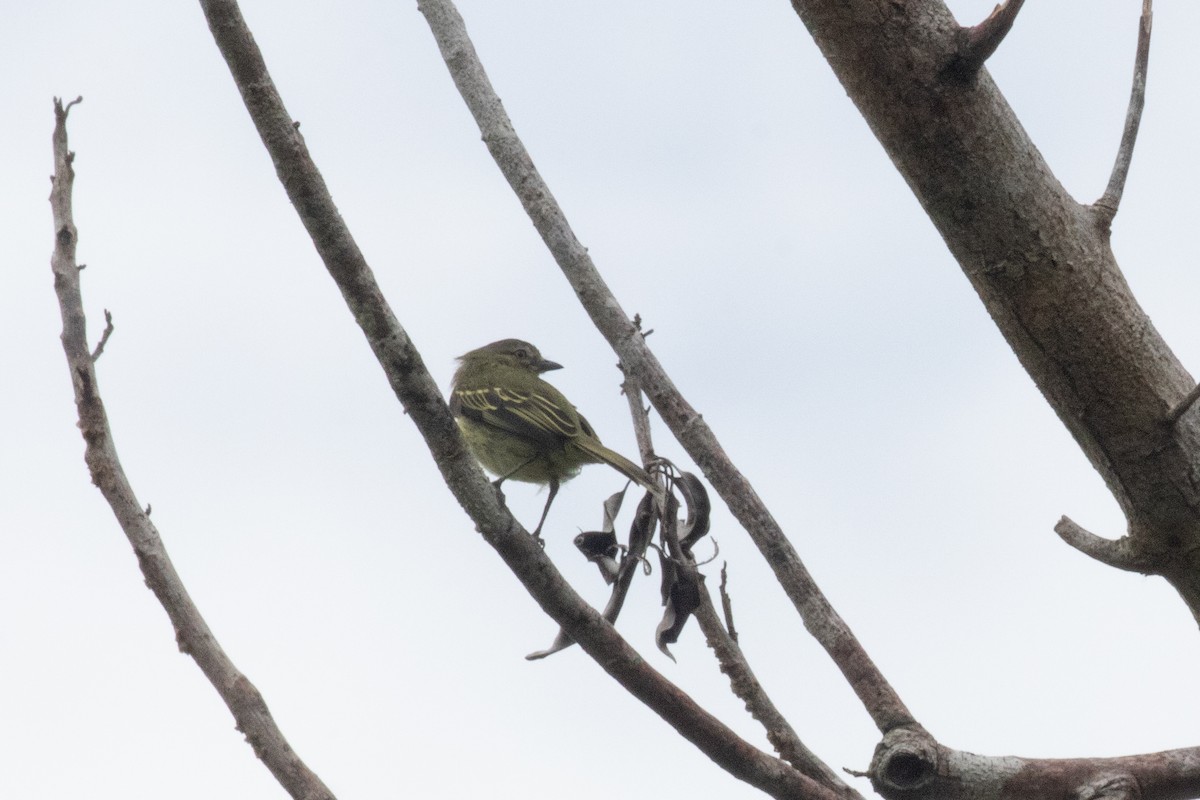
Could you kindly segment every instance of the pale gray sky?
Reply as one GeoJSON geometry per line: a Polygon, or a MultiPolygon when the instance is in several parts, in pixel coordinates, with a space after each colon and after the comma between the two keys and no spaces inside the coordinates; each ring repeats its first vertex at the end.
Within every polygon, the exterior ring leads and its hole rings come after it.
{"type": "MultiPolygon", "coordinates": [[[[166,616],[143,584],[128,545],[84,470],[48,262],[51,96],[85,96],[70,122],[84,291],[95,339],[108,307],[118,327],[98,368],[121,456],[194,597],[233,659],[260,688],[295,748],[340,797],[756,798],[624,693],[577,649],[531,665],[522,655],[548,645],[556,632],[456,507],[291,210],[195,3],[124,2],[11,4],[0,40],[5,291],[0,294],[0,356],[10,379],[0,407],[9,423],[0,469],[2,675],[0,796],[26,798],[282,798],[193,663],[177,652],[166,616]]],[[[1062,513],[1107,536],[1124,532],[1117,505],[1017,363],[933,229],[785,2],[469,2],[459,4],[483,61],[535,160],[626,309],[643,315],[660,358],[765,498],[824,589],[920,720],[945,743],[980,753],[1038,756],[1116,755],[1196,744],[1197,694],[1179,689],[1200,660],[1197,626],[1165,582],[1109,570],[1068,549],[1051,530],[1062,513]]],[[[461,352],[505,336],[526,337],[567,368],[551,376],[615,449],[635,452],[613,354],[591,327],[480,142],[415,3],[246,1],[242,5],[284,98],[393,306],[444,387],[461,352]]],[[[1061,180],[1083,202],[1102,193],[1124,119],[1140,2],[1029,3],[989,68],[1061,180]]],[[[1113,245],[1140,301],[1187,366],[1200,365],[1195,306],[1200,290],[1189,228],[1196,215],[1195,3],[1159,2],[1144,123],[1113,245]]],[[[756,552],[722,509],[712,531],[728,564],[741,641],[765,685],[811,747],[832,766],[865,769],[878,734],[827,658],[810,640],[756,552]]],[[[654,649],[655,579],[640,581],[619,627],[652,663],[757,744],[764,736],[729,694],[695,627],[687,628],[673,664],[654,649]]],[[[601,605],[607,593],[569,540],[600,521],[600,503],[621,481],[598,466],[564,488],[547,524],[548,552],[583,594],[601,605]]],[[[518,484],[506,492],[518,518],[534,523],[545,496],[518,484]]],[[[958,0],[954,13],[975,23],[994,2],[958,0]]],[[[687,463],[661,426],[659,451],[687,463]]]]}

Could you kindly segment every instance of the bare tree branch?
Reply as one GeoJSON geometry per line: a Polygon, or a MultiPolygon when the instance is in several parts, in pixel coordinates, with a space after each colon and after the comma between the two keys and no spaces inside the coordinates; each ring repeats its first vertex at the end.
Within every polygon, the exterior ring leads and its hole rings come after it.
{"type": "Polygon", "coordinates": [[[622,391],[626,398],[629,406],[636,440],[642,460],[647,463],[652,462],[655,457],[650,429],[649,408],[643,404],[644,398],[636,379],[627,375],[621,385],[622,391]]]}
{"type": "Polygon", "coordinates": [[[655,670],[593,609],[568,584],[534,540],[509,513],[464,444],[442,396],[406,331],[394,316],[358,246],[340,216],[297,128],[293,125],[235,0],[201,0],[201,5],[215,39],[289,198],[381,365],[391,387],[424,438],[443,477],[478,529],[549,616],[559,623],[604,670],[724,769],[773,797],[837,800],[836,795],[789,765],[748,744],[655,670]]]}
{"type": "Polygon", "coordinates": [[[62,342],[71,375],[82,435],[86,443],[85,458],[94,484],[100,489],[133,547],[146,582],[165,609],[173,625],[180,650],[192,657],[222,698],[256,754],[293,798],[308,800],[333,800],[334,795],[294,752],[273,719],[261,694],[228,658],[188,594],[149,515],[149,505],[144,513],[119,461],[98,386],[95,363],[111,330],[111,315],[105,313],[110,323],[94,354],[89,352],[78,267],[75,262],[77,234],[72,215],[73,155],[68,149],[66,125],[68,109],[79,100],[65,106],[56,98],[53,142],[55,169],[51,199],[57,241],[51,263],[63,322],[62,342]]]}
{"type": "Polygon", "coordinates": [[[1025,0],[1003,0],[984,21],[975,26],[961,29],[959,36],[960,46],[952,68],[960,79],[971,79],[995,51],[1009,32],[1025,0]]]}
{"type": "Polygon", "coordinates": [[[679,393],[645,343],[643,337],[605,284],[519,139],[476,54],[457,9],[450,0],[419,0],[418,6],[427,19],[453,79],[480,129],[485,143],[595,325],[617,353],[623,366],[636,377],[657,411],[758,546],[811,633],[829,653],[881,731],[916,725],[914,718],[815,583],[784,533],[749,483],[724,454],[712,430],[679,393]]]}
{"type": "Polygon", "coordinates": [[[1102,227],[1108,229],[1118,209],[1130,167],[1144,105],[1152,23],[1152,0],[1143,0],[1142,13],[1139,22],[1139,31],[1131,93],[1122,138],[1107,188],[1099,200],[1092,206],[1102,227]]]}

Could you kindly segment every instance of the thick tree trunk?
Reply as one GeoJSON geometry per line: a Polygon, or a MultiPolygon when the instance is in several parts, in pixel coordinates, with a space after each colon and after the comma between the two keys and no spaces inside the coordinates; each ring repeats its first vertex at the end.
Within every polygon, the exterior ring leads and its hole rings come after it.
{"type": "Polygon", "coordinates": [[[1188,412],[1172,424],[1167,417],[1195,385],[1128,289],[1109,246],[1108,224],[1112,213],[1076,202],[1057,181],[985,70],[962,71],[960,58],[966,35],[942,2],[932,0],[793,0],[793,5],[847,91],[929,215],[1015,353],[1118,500],[1129,522],[1128,538],[1119,543],[1101,541],[1074,527],[1067,541],[1114,566],[1163,576],[1175,587],[1200,621],[1200,512],[1200,462],[1200,412],[1188,412]]]}

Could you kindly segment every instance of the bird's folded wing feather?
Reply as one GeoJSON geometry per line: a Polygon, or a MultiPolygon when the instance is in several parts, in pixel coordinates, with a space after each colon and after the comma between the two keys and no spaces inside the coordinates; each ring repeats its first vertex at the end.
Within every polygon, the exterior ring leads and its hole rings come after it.
{"type": "Polygon", "coordinates": [[[538,442],[555,443],[578,436],[580,432],[579,417],[570,407],[564,409],[551,398],[537,392],[521,392],[500,388],[455,391],[454,404],[463,416],[508,432],[519,437],[538,442]]]}

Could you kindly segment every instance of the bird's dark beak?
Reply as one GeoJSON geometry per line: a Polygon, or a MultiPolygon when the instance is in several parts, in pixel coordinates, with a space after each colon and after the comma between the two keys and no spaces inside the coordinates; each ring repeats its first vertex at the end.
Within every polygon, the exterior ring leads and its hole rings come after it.
{"type": "Polygon", "coordinates": [[[537,365],[537,372],[542,373],[554,370],[561,369],[562,365],[552,361],[542,359],[537,365]]]}

